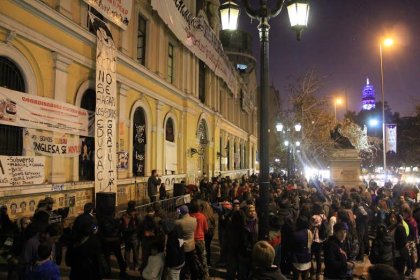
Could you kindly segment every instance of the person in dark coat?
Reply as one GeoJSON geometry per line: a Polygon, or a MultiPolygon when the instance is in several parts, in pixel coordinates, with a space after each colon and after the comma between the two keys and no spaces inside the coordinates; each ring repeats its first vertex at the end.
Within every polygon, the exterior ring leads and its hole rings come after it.
{"type": "Polygon", "coordinates": [[[95,217],[94,216],[94,207],[93,203],[87,203],[84,205],[84,209],[83,213],[76,217],[72,228],[73,238],[78,239],[82,237],[85,228],[92,225],[93,224],[97,225],[97,222],[95,217]]]}
{"type": "Polygon", "coordinates": [[[162,179],[158,178],[158,174],[156,170],[152,170],[152,174],[151,175],[148,179],[147,188],[148,186],[148,195],[150,199],[150,202],[154,202],[157,200],[158,186],[160,186],[161,182],[161,180],[162,179]]]}
{"type": "Polygon", "coordinates": [[[225,232],[226,236],[225,240],[226,244],[227,262],[227,279],[236,279],[237,276],[239,280],[240,279],[248,279],[248,271],[243,269],[248,265],[251,260],[252,250],[252,246],[253,246],[251,234],[245,228],[246,214],[241,210],[237,210],[232,213],[232,221],[228,225],[225,232]]]}
{"type": "Polygon", "coordinates": [[[253,246],[252,255],[252,260],[253,268],[251,274],[250,279],[255,280],[287,280],[281,273],[278,267],[273,265],[274,260],[275,256],[275,251],[273,247],[266,241],[259,241],[253,246]]]}
{"type": "Polygon", "coordinates": [[[390,234],[393,238],[395,243],[395,258],[394,267],[400,275],[400,279],[404,279],[404,273],[406,265],[409,260],[409,254],[407,246],[407,235],[405,229],[403,225],[403,220],[402,216],[392,211],[387,217],[387,221],[388,229],[390,234]]]}
{"type": "Polygon", "coordinates": [[[372,264],[385,264],[393,266],[395,257],[395,244],[392,236],[389,235],[386,225],[382,224],[383,225],[378,225],[376,232],[376,237],[373,241],[371,251],[369,257],[372,264]]]}
{"type": "Polygon", "coordinates": [[[311,246],[313,238],[312,233],[309,229],[309,219],[305,216],[300,216],[296,223],[296,229],[293,233],[291,243],[292,253],[293,275],[293,279],[309,279],[309,274],[311,266],[311,246]]]}
{"type": "Polygon", "coordinates": [[[101,242],[96,233],[97,229],[96,225],[92,224],[86,227],[83,232],[83,236],[80,241],[76,241],[71,243],[68,248],[66,254],[66,264],[71,267],[70,274],[70,280],[99,280],[103,278],[100,272],[100,260],[102,252],[101,242]]]}
{"type": "Polygon", "coordinates": [[[113,213],[103,213],[103,215],[99,220],[99,231],[101,238],[103,249],[104,254],[107,261],[110,266],[110,255],[114,254],[117,259],[120,271],[120,277],[123,278],[127,277],[126,272],[127,265],[122,255],[121,248],[121,230],[119,220],[114,217],[113,211],[109,211],[113,213]]]}
{"type": "Polygon", "coordinates": [[[167,236],[166,243],[166,252],[165,263],[167,270],[167,280],[179,280],[180,274],[182,268],[185,264],[185,256],[183,244],[181,246],[180,239],[182,237],[180,234],[180,229],[176,226],[174,221],[169,219],[161,220],[161,225],[164,232],[167,236]]]}
{"type": "Polygon", "coordinates": [[[334,233],[326,242],[324,245],[324,261],[325,265],[324,276],[327,279],[352,279],[352,271],[354,268],[354,263],[348,261],[347,254],[341,247],[343,243],[346,238],[348,227],[346,224],[340,222],[335,224],[333,229],[334,233]]]}

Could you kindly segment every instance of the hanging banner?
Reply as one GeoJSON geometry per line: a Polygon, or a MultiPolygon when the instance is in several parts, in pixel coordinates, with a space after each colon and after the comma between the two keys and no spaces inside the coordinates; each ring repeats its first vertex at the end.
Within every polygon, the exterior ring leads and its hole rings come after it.
{"type": "Polygon", "coordinates": [[[230,60],[224,52],[222,45],[218,37],[203,17],[196,17],[189,11],[185,1],[179,0],[151,0],[152,8],[157,12],[164,22],[175,35],[183,44],[186,47],[208,66],[214,73],[225,81],[228,87],[236,97],[238,91],[238,86],[234,69],[230,60]]]}
{"type": "Polygon", "coordinates": [[[79,135],[88,135],[88,111],[78,107],[67,103],[58,101],[51,99],[28,94],[0,87],[0,124],[23,127],[55,131],[79,135]]]}
{"type": "Polygon", "coordinates": [[[44,171],[45,165],[45,158],[41,156],[37,157],[15,156],[0,156],[0,186],[10,186],[31,185],[42,184],[45,180],[45,175],[44,171]]]}
{"type": "Polygon", "coordinates": [[[385,133],[386,131],[386,152],[392,152],[396,153],[397,151],[397,125],[393,124],[388,124],[387,123],[385,133]]]}
{"type": "Polygon", "coordinates": [[[134,123],[134,129],[135,129],[133,137],[133,172],[134,176],[145,176],[145,161],[146,135],[146,126],[144,122],[144,119],[141,119],[141,122],[137,123],[135,118],[134,123]]]}
{"type": "Polygon", "coordinates": [[[124,30],[126,30],[130,20],[132,9],[132,0],[84,0],[88,5],[92,7],[106,18],[124,30]]]}
{"type": "Polygon", "coordinates": [[[117,123],[117,103],[116,58],[116,48],[110,31],[107,25],[102,21],[90,13],[90,19],[96,32],[97,38],[96,63],[96,102],[95,125],[95,153],[94,157],[95,169],[95,193],[100,192],[117,192],[116,171],[117,159],[116,146],[116,142],[118,130],[117,123]]]}
{"type": "Polygon", "coordinates": [[[24,143],[29,143],[29,145],[25,146],[26,151],[34,152],[37,154],[48,156],[53,156],[74,157],[79,156],[80,152],[80,146],[79,139],[71,136],[67,134],[56,133],[43,131],[39,131],[32,129],[25,128],[23,132],[24,138],[24,143]]]}

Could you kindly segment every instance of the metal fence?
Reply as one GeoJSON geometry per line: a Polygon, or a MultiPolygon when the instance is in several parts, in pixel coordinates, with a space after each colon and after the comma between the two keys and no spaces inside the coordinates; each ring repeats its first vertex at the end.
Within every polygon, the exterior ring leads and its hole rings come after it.
{"type": "MultiPolygon", "coordinates": [[[[191,198],[189,194],[186,195],[184,195],[170,198],[163,200],[159,200],[160,205],[162,210],[166,212],[168,217],[172,218],[176,218],[177,215],[176,208],[191,201],[191,198]]],[[[147,212],[146,211],[147,207],[149,206],[153,206],[154,202],[146,204],[137,206],[136,208],[140,216],[145,216],[147,212]]],[[[121,210],[120,212],[119,210],[119,215],[123,215],[126,211],[127,210],[121,210]]]]}

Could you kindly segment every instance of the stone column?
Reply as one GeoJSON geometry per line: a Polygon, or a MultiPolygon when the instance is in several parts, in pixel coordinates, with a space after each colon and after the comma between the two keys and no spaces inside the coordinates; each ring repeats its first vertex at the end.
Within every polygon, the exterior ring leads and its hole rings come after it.
{"type": "MultiPolygon", "coordinates": [[[[128,86],[122,83],[119,83],[119,112],[118,129],[119,127],[118,138],[118,143],[117,152],[122,151],[126,151],[129,155],[128,159],[132,162],[132,151],[129,151],[129,143],[127,140],[127,133],[129,136],[129,119],[127,116],[126,101],[127,103],[127,92],[130,88],[128,86]]],[[[126,170],[118,170],[118,178],[126,178],[130,173],[132,176],[132,170],[128,169],[126,170]]],[[[132,165],[128,164],[128,168],[132,165]]]]}
{"type": "MultiPolygon", "coordinates": [[[[67,91],[68,71],[68,66],[73,62],[71,59],[64,56],[54,51],[52,55],[54,60],[54,99],[62,102],[66,102],[67,91]]],[[[58,183],[65,182],[66,178],[65,169],[66,171],[66,158],[62,157],[51,157],[51,172],[48,176],[48,181],[51,183],[58,183]]],[[[53,132],[53,137],[60,137],[64,133],[60,132],[53,132]]],[[[73,169],[73,173],[79,171],[73,169]]],[[[77,157],[72,160],[78,160],[77,157]]],[[[78,137],[76,136],[69,136],[72,137],[78,137]]]]}
{"type": "Polygon", "coordinates": [[[155,158],[154,160],[155,164],[154,165],[159,175],[164,175],[165,167],[164,169],[163,158],[163,148],[164,150],[163,141],[163,115],[162,110],[163,104],[160,100],[156,100],[156,121],[154,125],[156,134],[155,145],[155,158]]]}

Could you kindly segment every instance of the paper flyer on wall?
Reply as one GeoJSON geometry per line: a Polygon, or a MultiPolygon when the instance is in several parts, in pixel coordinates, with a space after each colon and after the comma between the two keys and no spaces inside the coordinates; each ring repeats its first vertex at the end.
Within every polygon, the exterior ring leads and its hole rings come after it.
{"type": "Polygon", "coordinates": [[[31,185],[42,184],[45,180],[45,157],[41,156],[0,156],[0,186],[10,186],[31,185]]]}

